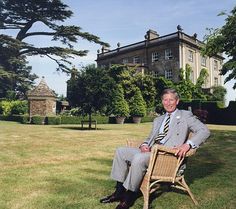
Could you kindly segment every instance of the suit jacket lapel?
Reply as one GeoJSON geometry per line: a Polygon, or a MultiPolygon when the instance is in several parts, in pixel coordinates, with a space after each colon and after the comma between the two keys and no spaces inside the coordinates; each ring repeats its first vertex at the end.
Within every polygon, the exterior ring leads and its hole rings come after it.
{"type": "Polygon", "coordinates": [[[175,130],[180,121],[181,115],[181,113],[177,108],[176,112],[171,120],[171,122],[169,130],[166,136],[167,140],[168,140],[173,131],[174,130],[175,130]]]}
{"type": "Polygon", "coordinates": [[[153,137],[156,137],[158,134],[163,121],[165,117],[165,115],[163,115],[159,117],[159,119],[156,124],[154,128],[156,129],[154,129],[155,131],[153,135],[153,137]]]}

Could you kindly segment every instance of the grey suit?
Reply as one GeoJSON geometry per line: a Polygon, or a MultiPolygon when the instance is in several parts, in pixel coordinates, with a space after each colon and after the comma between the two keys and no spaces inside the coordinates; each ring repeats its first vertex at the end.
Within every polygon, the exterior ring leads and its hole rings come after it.
{"type": "MultiPolygon", "coordinates": [[[[111,174],[111,178],[117,181],[122,182],[124,186],[127,190],[136,191],[138,190],[143,177],[146,171],[149,161],[150,156],[150,152],[141,153],[140,149],[137,148],[121,147],[116,150],[115,156],[113,162],[111,174]],[[127,161],[132,163],[129,169],[127,165],[127,161]]],[[[209,137],[210,133],[206,125],[201,122],[189,111],[181,110],[177,110],[173,117],[167,134],[164,139],[164,145],[170,147],[174,147],[179,146],[185,143],[190,131],[193,133],[191,138],[191,142],[197,147],[202,143],[209,137]]],[[[158,135],[160,127],[165,117],[164,115],[154,119],[153,125],[150,134],[144,142],[150,146],[153,146],[155,137],[158,135]]]]}

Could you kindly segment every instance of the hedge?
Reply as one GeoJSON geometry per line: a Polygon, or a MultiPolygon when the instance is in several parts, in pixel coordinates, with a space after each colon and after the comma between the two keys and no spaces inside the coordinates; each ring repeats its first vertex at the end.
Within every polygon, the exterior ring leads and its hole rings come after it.
{"type": "Polygon", "coordinates": [[[45,124],[45,117],[44,116],[34,115],[36,116],[32,116],[31,119],[31,123],[36,125],[40,125],[45,124]]]}
{"type": "Polygon", "coordinates": [[[61,123],[61,117],[57,116],[47,116],[45,119],[45,124],[50,125],[60,125],[61,123]]]}
{"type": "Polygon", "coordinates": [[[29,116],[27,115],[10,115],[8,116],[0,115],[0,120],[9,121],[13,121],[23,123],[28,123],[29,121],[29,116]]]}
{"type": "MultiPolygon", "coordinates": [[[[31,119],[31,124],[35,124],[39,125],[43,124],[48,125],[70,124],[81,124],[81,120],[87,120],[90,118],[79,116],[81,117],[73,116],[45,116],[47,117],[36,115],[38,116],[32,116],[31,119]]],[[[0,115],[0,120],[10,121],[14,121],[19,122],[24,124],[28,124],[30,120],[29,115],[18,115],[6,116],[0,115]]],[[[117,122],[116,121],[115,117],[110,117],[106,116],[96,115],[97,116],[92,116],[92,120],[97,120],[97,123],[100,124],[114,124],[117,122]]],[[[142,117],[142,121],[140,122],[152,122],[154,118],[153,116],[144,116],[146,117],[142,117]]],[[[133,123],[132,118],[133,117],[128,117],[127,119],[126,117],[125,123],[133,123]]]]}
{"type": "Polygon", "coordinates": [[[188,109],[188,107],[191,107],[193,113],[194,112],[199,112],[199,110],[203,110],[207,111],[206,123],[212,124],[229,125],[236,125],[236,101],[230,101],[229,105],[225,108],[221,108],[219,107],[217,102],[213,102],[201,101],[203,102],[197,101],[193,101],[195,102],[180,102],[179,106],[177,106],[181,109],[188,109]]]}

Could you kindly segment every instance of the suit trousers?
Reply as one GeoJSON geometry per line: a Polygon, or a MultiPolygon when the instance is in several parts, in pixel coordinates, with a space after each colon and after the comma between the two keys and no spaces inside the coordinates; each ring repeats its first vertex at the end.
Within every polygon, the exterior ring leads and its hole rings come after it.
{"type": "Polygon", "coordinates": [[[140,185],[144,175],[145,175],[149,162],[150,156],[150,152],[148,152],[142,153],[139,148],[123,147],[121,147],[116,150],[113,162],[111,173],[111,178],[116,181],[123,182],[123,186],[128,190],[135,192],[139,190],[140,185]]]}

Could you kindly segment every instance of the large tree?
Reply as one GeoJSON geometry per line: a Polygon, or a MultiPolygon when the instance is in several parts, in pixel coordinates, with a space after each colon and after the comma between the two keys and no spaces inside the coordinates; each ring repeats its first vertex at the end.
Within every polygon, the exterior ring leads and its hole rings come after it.
{"type": "Polygon", "coordinates": [[[154,105],[155,98],[156,92],[154,84],[153,77],[147,74],[142,74],[141,72],[137,73],[137,67],[131,67],[127,65],[120,65],[116,64],[109,68],[109,72],[110,76],[114,79],[116,83],[121,85],[123,87],[124,93],[125,98],[130,105],[130,99],[134,96],[137,87],[141,90],[142,96],[146,103],[148,108],[152,108],[154,105]]]}
{"type": "Polygon", "coordinates": [[[60,24],[72,17],[73,13],[66,4],[65,4],[60,0],[2,0],[0,3],[0,29],[4,30],[4,34],[0,34],[0,82],[1,86],[7,84],[12,87],[12,90],[15,90],[16,83],[19,82],[19,78],[23,79],[27,79],[28,82],[32,82],[35,78],[35,75],[31,74],[27,66],[26,58],[29,56],[39,55],[47,57],[58,64],[57,70],[60,70],[64,72],[70,72],[71,67],[70,66],[71,62],[70,59],[79,56],[85,56],[88,51],[75,49],[74,46],[77,42],[79,38],[102,45],[108,46],[108,44],[101,41],[100,38],[87,32],[82,32],[80,26],[70,25],[66,25],[60,24]],[[31,44],[29,41],[40,36],[49,37],[51,42],[52,43],[45,42],[45,46],[39,46],[31,44]],[[51,46],[54,41],[55,46],[51,46]],[[43,27],[39,27],[40,24],[43,27]]]}
{"type": "MultiPolygon", "coordinates": [[[[225,62],[221,71],[222,76],[227,74],[226,80],[225,78],[225,83],[231,80],[235,80],[236,78],[236,7],[234,7],[234,8],[231,12],[231,14],[227,15],[227,17],[225,21],[225,25],[221,28],[215,29],[209,29],[209,33],[205,38],[206,47],[203,49],[203,53],[212,56],[218,53],[224,53],[226,54],[228,58],[227,62],[225,62]]],[[[235,81],[233,88],[236,89],[236,83],[235,81]]],[[[221,13],[221,15],[226,15],[225,13],[221,13]]]]}
{"type": "Polygon", "coordinates": [[[100,68],[96,68],[95,65],[88,65],[79,71],[73,70],[73,74],[71,78],[68,82],[68,86],[67,87],[68,91],[67,96],[71,106],[75,107],[79,107],[83,110],[84,114],[89,115],[90,122],[89,127],[91,128],[92,113],[100,112],[100,113],[104,111],[108,104],[110,104],[112,91],[111,91],[114,87],[114,80],[108,75],[107,70],[100,68]]]}

